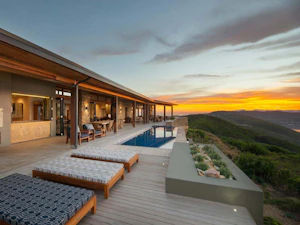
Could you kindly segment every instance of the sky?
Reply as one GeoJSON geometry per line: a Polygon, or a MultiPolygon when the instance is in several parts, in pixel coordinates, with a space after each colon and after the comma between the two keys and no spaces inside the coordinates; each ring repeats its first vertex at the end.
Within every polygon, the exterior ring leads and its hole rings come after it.
{"type": "Polygon", "coordinates": [[[204,113],[220,110],[300,110],[300,0],[255,0],[251,1],[241,0],[153,0],[149,1],[133,0],[106,1],[98,0],[79,1],[43,0],[0,0],[0,27],[10,32],[47,49],[132,89],[155,99],[177,103],[178,105],[174,110],[175,114],[204,113]]]}

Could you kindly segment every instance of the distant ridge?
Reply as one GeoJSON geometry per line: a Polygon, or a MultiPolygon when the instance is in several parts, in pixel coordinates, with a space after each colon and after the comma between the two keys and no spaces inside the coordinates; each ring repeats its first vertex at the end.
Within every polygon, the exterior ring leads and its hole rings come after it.
{"type": "Polygon", "coordinates": [[[236,111],[216,111],[209,114],[210,115],[224,115],[231,114],[248,116],[259,119],[271,122],[291,129],[300,129],[300,111],[295,110],[295,111],[291,110],[287,111],[269,111],[257,110],[249,111],[243,110],[240,110],[236,111]]]}
{"type": "Polygon", "coordinates": [[[283,140],[288,141],[299,146],[300,146],[300,133],[297,132],[291,129],[287,126],[283,126],[280,124],[285,124],[285,122],[289,123],[293,123],[296,128],[296,121],[300,119],[300,117],[294,116],[295,113],[277,112],[257,112],[249,111],[239,112],[235,111],[229,112],[222,111],[218,111],[208,114],[220,118],[221,118],[235,124],[245,128],[253,131],[257,133],[273,137],[283,140]],[[277,123],[273,123],[274,119],[277,123]],[[285,116],[287,118],[281,118],[285,116]],[[295,122],[290,122],[294,120],[295,122]],[[277,120],[275,119],[280,118],[277,120]]]}
{"type": "Polygon", "coordinates": [[[216,114],[221,112],[215,112],[210,115],[198,114],[188,115],[189,123],[189,127],[193,129],[199,129],[204,130],[213,134],[217,136],[222,139],[231,138],[244,141],[245,142],[256,142],[263,143],[280,147],[295,153],[300,153],[300,134],[292,130],[282,126],[266,121],[258,119],[236,114],[231,115],[227,113],[225,120],[225,116],[218,115],[216,114]]]}

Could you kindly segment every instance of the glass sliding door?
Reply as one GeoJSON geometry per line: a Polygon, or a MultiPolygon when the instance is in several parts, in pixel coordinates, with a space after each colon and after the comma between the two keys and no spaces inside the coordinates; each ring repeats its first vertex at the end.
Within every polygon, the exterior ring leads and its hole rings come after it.
{"type": "Polygon", "coordinates": [[[64,99],[62,98],[56,98],[56,135],[61,136],[65,135],[64,134],[64,99]]]}

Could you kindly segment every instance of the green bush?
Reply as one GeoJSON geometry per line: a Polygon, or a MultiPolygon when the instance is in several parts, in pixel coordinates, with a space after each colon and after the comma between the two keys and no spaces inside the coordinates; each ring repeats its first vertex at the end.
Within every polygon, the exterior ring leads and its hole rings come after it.
{"type": "Polygon", "coordinates": [[[195,164],[195,167],[204,171],[205,171],[210,168],[209,167],[206,163],[203,162],[199,162],[195,164]]]}
{"type": "Polygon", "coordinates": [[[226,163],[220,160],[213,160],[213,164],[218,167],[224,166],[222,167],[227,167],[226,163]]]}
{"type": "Polygon", "coordinates": [[[192,146],[194,145],[190,146],[190,149],[193,150],[198,150],[199,149],[198,146],[192,146]]]}
{"type": "Polygon", "coordinates": [[[197,154],[194,158],[195,161],[202,162],[204,160],[204,156],[198,154],[198,156],[197,154]]]}
{"type": "Polygon", "coordinates": [[[212,150],[212,147],[208,145],[205,145],[203,148],[204,151],[208,152],[212,150]]]}
{"type": "Polygon", "coordinates": [[[270,152],[268,150],[264,148],[262,144],[250,143],[246,143],[248,144],[245,144],[243,148],[241,150],[244,152],[249,152],[256,155],[266,155],[270,152]]]}
{"type": "Polygon", "coordinates": [[[286,154],[290,154],[291,152],[289,150],[273,145],[264,144],[265,147],[268,151],[278,153],[286,154]]]}
{"type": "Polygon", "coordinates": [[[299,193],[300,193],[300,177],[296,177],[298,178],[289,179],[288,181],[288,185],[289,189],[290,189],[299,193]]]}
{"type": "Polygon", "coordinates": [[[209,153],[208,152],[209,157],[213,160],[220,160],[221,158],[219,154],[213,151],[209,153]]]}
{"type": "Polygon", "coordinates": [[[231,138],[222,138],[222,141],[226,143],[239,149],[240,150],[242,150],[247,143],[241,140],[239,140],[231,138]]]}
{"type": "Polygon", "coordinates": [[[282,223],[281,223],[276,219],[272,217],[266,217],[265,215],[263,224],[266,225],[282,225],[282,223]]]}
{"type": "Polygon", "coordinates": [[[292,212],[300,212],[300,200],[295,198],[284,198],[280,199],[267,199],[263,202],[266,204],[271,204],[276,205],[283,210],[286,210],[292,212]]]}
{"type": "Polygon", "coordinates": [[[220,169],[220,174],[226,177],[227,178],[231,177],[232,175],[230,171],[227,167],[221,166],[220,169]]]}
{"type": "Polygon", "coordinates": [[[261,183],[268,182],[275,182],[276,175],[278,175],[278,170],[274,162],[268,158],[267,158],[263,156],[259,156],[249,153],[241,153],[240,156],[235,158],[235,162],[238,167],[249,177],[261,183]]]}
{"type": "Polygon", "coordinates": [[[195,150],[191,150],[191,154],[193,155],[198,153],[199,152],[195,150]]]}
{"type": "Polygon", "coordinates": [[[200,140],[201,138],[205,138],[205,136],[206,136],[204,131],[197,129],[193,129],[189,128],[186,135],[187,138],[191,138],[196,142],[200,140]]]}

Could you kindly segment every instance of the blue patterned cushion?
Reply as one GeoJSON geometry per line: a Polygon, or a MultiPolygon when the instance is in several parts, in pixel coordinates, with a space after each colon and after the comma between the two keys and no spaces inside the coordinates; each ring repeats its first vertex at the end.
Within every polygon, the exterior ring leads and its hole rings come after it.
{"type": "Polygon", "coordinates": [[[84,158],[89,158],[103,160],[108,160],[116,162],[129,162],[132,158],[136,156],[138,154],[135,152],[119,150],[110,150],[102,149],[98,147],[92,147],[88,146],[81,150],[76,150],[72,151],[72,156],[76,156],[84,158]]]}
{"type": "Polygon", "coordinates": [[[45,162],[35,166],[34,169],[35,170],[43,172],[48,173],[75,178],[82,180],[85,180],[100,183],[107,184],[117,173],[121,171],[124,166],[123,164],[119,163],[104,162],[95,160],[86,160],[77,158],[69,157],[59,157],[49,161],[45,162]]]}
{"type": "Polygon", "coordinates": [[[0,222],[1,220],[13,225],[63,225],[94,196],[94,192],[86,189],[60,184],[42,180],[19,174],[14,174],[0,179],[0,222]]]}
{"type": "Polygon", "coordinates": [[[81,133],[81,138],[88,137],[90,135],[86,133],[81,133]]]}
{"type": "Polygon", "coordinates": [[[93,130],[94,130],[94,126],[91,124],[85,124],[83,125],[84,129],[93,130]]]}

